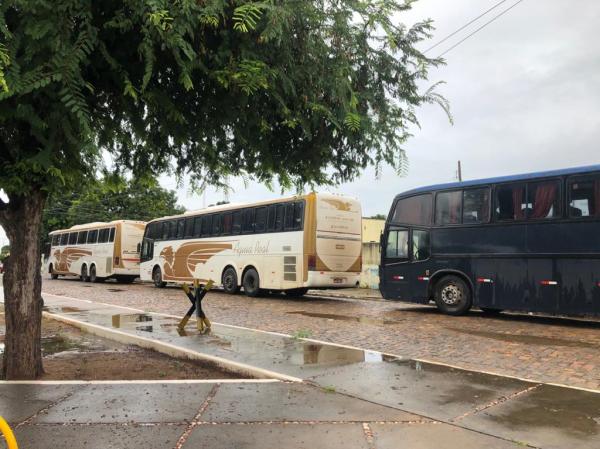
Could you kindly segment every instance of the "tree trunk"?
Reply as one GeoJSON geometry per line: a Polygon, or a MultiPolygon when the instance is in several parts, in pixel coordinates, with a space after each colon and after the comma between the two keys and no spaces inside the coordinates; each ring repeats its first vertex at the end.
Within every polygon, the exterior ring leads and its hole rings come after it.
{"type": "Polygon", "coordinates": [[[39,377],[43,372],[41,352],[41,322],[43,301],[41,295],[41,268],[40,233],[45,196],[41,190],[33,190],[29,194],[21,196],[9,195],[9,203],[5,204],[0,213],[0,223],[5,230],[10,242],[10,255],[5,262],[5,272],[3,281],[6,330],[4,356],[2,367],[2,376],[6,379],[33,379],[39,377]]]}

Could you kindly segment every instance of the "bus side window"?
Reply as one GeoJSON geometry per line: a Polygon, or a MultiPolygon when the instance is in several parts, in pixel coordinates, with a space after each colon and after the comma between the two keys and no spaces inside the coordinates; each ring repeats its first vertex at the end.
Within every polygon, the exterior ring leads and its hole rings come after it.
{"type": "Polygon", "coordinates": [[[555,218],[560,216],[562,212],[560,204],[560,181],[556,180],[548,181],[530,183],[527,186],[527,207],[529,219],[542,219],[555,218]]]}
{"type": "Polygon", "coordinates": [[[445,225],[460,224],[461,220],[462,198],[462,191],[458,190],[459,191],[443,192],[439,192],[436,196],[435,219],[435,225],[445,225]]]}
{"type": "Polygon", "coordinates": [[[526,216],[527,205],[525,195],[525,186],[522,184],[513,184],[509,185],[504,185],[496,187],[495,204],[495,217],[499,220],[523,220],[526,216]]]}
{"type": "Polygon", "coordinates": [[[429,232],[422,230],[413,230],[412,241],[412,251],[413,249],[412,258],[413,261],[420,261],[428,259],[430,257],[429,240],[429,232]]]}
{"type": "Polygon", "coordinates": [[[267,228],[267,232],[271,232],[275,231],[277,205],[273,204],[275,205],[272,205],[268,206],[267,228]]]}
{"type": "Polygon", "coordinates": [[[60,238],[59,240],[59,235],[53,235],[52,238],[52,246],[58,246],[59,244],[60,238]]]}
{"type": "Polygon", "coordinates": [[[98,230],[94,229],[96,230],[90,230],[88,233],[87,244],[93,244],[97,243],[98,230]]]}
{"type": "Polygon", "coordinates": [[[213,236],[217,236],[221,234],[223,229],[223,215],[221,214],[216,214],[213,216],[212,233],[213,236]]]}
{"type": "Polygon", "coordinates": [[[202,216],[196,216],[194,219],[193,237],[197,238],[201,237],[201,236],[202,216]]]}
{"type": "Polygon", "coordinates": [[[162,225],[162,233],[161,231],[162,236],[162,240],[168,240],[169,238],[169,222],[167,221],[165,221],[161,223],[162,225]]]}
{"type": "Polygon", "coordinates": [[[68,243],[69,245],[73,245],[76,244],[77,240],[77,232],[73,232],[69,234],[68,243]]]}
{"type": "Polygon", "coordinates": [[[237,235],[241,233],[242,225],[242,212],[243,211],[239,210],[233,212],[232,229],[232,233],[233,235],[237,235]]]}
{"type": "Polygon", "coordinates": [[[100,229],[98,235],[98,243],[104,243],[108,242],[108,236],[109,232],[108,228],[102,228],[104,229],[100,229]]]}
{"type": "Polygon", "coordinates": [[[191,217],[189,217],[185,219],[185,225],[184,236],[187,238],[192,237],[193,235],[194,219],[191,217]]]}
{"type": "Polygon", "coordinates": [[[386,258],[395,258],[408,259],[408,229],[390,229],[388,233],[385,254],[386,258]]]}
{"type": "Polygon", "coordinates": [[[294,203],[286,203],[285,206],[285,221],[284,230],[293,230],[294,224],[294,203]]]}
{"type": "Polygon", "coordinates": [[[299,201],[294,204],[294,230],[302,230],[303,228],[304,203],[303,201],[299,201]]]}
{"type": "Polygon", "coordinates": [[[490,197],[489,188],[482,188],[478,189],[468,189],[463,192],[463,224],[484,223],[489,222],[490,197]]]}
{"type": "Polygon", "coordinates": [[[278,232],[283,230],[283,226],[285,210],[285,205],[283,204],[278,204],[277,206],[276,213],[275,226],[274,231],[278,232]]]}
{"type": "Polygon", "coordinates": [[[570,180],[568,185],[569,193],[569,215],[571,218],[590,217],[600,217],[600,179],[588,179],[574,179],[570,180]]]}
{"type": "Polygon", "coordinates": [[[175,220],[170,220],[166,223],[168,223],[168,229],[169,227],[168,236],[168,240],[172,240],[176,239],[177,235],[177,221],[175,220]]]}
{"type": "Polygon", "coordinates": [[[204,215],[202,221],[202,231],[201,236],[204,237],[210,236],[212,225],[212,215],[204,215]]]}
{"type": "Polygon", "coordinates": [[[114,242],[115,235],[116,229],[117,228],[112,227],[109,232],[109,241],[110,243],[114,242]]]}
{"type": "Polygon", "coordinates": [[[258,233],[262,233],[265,231],[267,222],[267,208],[265,207],[258,207],[257,209],[256,207],[255,220],[255,232],[258,233]]]}
{"type": "Polygon", "coordinates": [[[232,212],[228,212],[223,214],[223,234],[226,235],[231,235],[232,233],[232,212]]]}
{"type": "Polygon", "coordinates": [[[86,243],[88,231],[80,231],[78,235],[77,242],[77,244],[84,244],[86,243]]]}
{"type": "Polygon", "coordinates": [[[249,208],[244,210],[243,219],[243,233],[250,233],[254,232],[254,216],[255,212],[254,208],[249,208]]]}
{"type": "Polygon", "coordinates": [[[178,220],[177,221],[177,233],[176,237],[177,239],[181,239],[184,237],[185,223],[185,219],[180,219],[178,220]]]}

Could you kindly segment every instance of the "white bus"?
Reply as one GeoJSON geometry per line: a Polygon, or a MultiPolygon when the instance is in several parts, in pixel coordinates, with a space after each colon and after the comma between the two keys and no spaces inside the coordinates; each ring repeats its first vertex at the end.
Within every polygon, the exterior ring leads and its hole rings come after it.
{"type": "Polygon", "coordinates": [[[51,248],[47,266],[52,279],[56,279],[62,275],[79,276],[82,281],[100,282],[108,278],[115,278],[121,282],[132,282],[139,274],[139,250],[145,227],[145,222],[139,221],[118,220],[110,222],[99,222],[73,226],[65,230],[59,230],[51,232],[51,248]]]}
{"type": "Polygon", "coordinates": [[[140,279],[154,282],[157,287],[164,287],[166,282],[183,283],[198,279],[206,281],[211,279],[228,293],[237,293],[242,286],[247,296],[256,296],[262,291],[282,291],[291,296],[302,296],[311,288],[355,287],[358,283],[361,270],[361,207],[357,200],[339,195],[310,193],[311,194],[243,205],[224,205],[176,216],[161,218],[148,223],[142,245],[140,279]]]}

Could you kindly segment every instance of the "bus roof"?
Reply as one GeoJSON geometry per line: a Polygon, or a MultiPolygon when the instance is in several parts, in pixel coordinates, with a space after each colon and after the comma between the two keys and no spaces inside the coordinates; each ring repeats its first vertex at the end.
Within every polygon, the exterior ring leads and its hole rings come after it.
{"type": "Polygon", "coordinates": [[[97,227],[108,226],[113,225],[118,223],[129,224],[147,224],[143,221],[129,220],[114,220],[109,222],[95,222],[83,224],[75,225],[71,227],[66,229],[61,229],[52,231],[48,234],[51,235],[57,233],[67,232],[97,227]]]}
{"type": "Polygon", "coordinates": [[[600,164],[593,165],[569,168],[512,175],[459,182],[446,183],[415,188],[397,195],[396,198],[419,193],[423,193],[431,191],[450,189],[492,184],[517,181],[524,181],[539,178],[544,178],[561,176],[594,172],[600,172],[600,164]]]}

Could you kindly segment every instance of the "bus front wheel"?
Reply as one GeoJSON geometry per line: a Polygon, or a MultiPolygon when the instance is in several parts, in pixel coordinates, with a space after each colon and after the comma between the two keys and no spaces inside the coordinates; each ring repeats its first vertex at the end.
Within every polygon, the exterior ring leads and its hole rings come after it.
{"type": "Polygon", "coordinates": [[[245,294],[250,297],[257,297],[260,293],[260,282],[258,272],[254,268],[250,268],[244,273],[243,280],[243,285],[245,294]]]}
{"type": "Polygon", "coordinates": [[[472,302],[471,292],[465,281],[459,277],[455,276],[445,276],[436,283],[435,290],[435,301],[438,308],[441,312],[450,315],[460,315],[464,314],[471,308],[472,302]]]}
{"type": "Polygon", "coordinates": [[[58,279],[59,275],[54,272],[53,264],[52,266],[51,264],[49,270],[50,274],[50,278],[54,280],[58,279]]]}
{"type": "Polygon", "coordinates": [[[238,293],[239,289],[237,274],[233,267],[229,267],[223,272],[222,279],[222,285],[225,292],[229,294],[234,294],[238,293]]]}
{"type": "Polygon", "coordinates": [[[159,288],[163,288],[166,286],[166,282],[163,281],[162,277],[162,273],[160,267],[155,267],[153,271],[153,280],[155,287],[159,288]]]}

